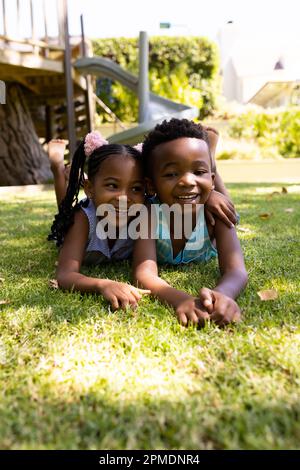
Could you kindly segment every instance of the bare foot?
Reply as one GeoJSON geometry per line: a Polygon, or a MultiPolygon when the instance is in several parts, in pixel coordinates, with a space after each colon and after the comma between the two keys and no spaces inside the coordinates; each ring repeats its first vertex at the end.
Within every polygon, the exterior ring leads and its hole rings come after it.
{"type": "Polygon", "coordinates": [[[58,139],[52,139],[48,144],[48,154],[50,162],[51,168],[54,169],[58,167],[64,166],[64,154],[66,146],[66,144],[64,140],[58,139]]]}

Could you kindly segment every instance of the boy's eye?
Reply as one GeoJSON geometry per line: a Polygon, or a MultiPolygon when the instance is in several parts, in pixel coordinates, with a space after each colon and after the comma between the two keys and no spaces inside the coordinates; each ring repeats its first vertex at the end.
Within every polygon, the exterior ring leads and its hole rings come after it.
{"type": "Polygon", "coordinates": [[[195,170],[194,173],[196,175],[202,175],[208,172],[206,171],[208,170],[200,169],[199,170],[195,170]]]}
{"type": "Polygon", "coordinates": [[[167,178],[169,177],[173,177],[177,176],[177,174],[174,170],[174,172],[170,172],[164,175],[163,176],[167,178]]]}
{"type": "Polygon", "coordinates": [[[117,187],[118,186],[114,183],[109,183],[105,186],[108,188],[112,189],[116,189],[117,187]]]}

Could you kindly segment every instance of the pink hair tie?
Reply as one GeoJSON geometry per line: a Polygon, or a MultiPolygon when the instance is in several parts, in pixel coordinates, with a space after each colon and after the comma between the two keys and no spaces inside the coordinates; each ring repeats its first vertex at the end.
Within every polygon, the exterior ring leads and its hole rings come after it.
{"type": "Polygon", "coordinates": [[[85,154],[88,158],[97,148],[99,148],[104,145],[108,145],[108,141],[102,137],[102,136],[98,131],[94,131],[92,132],[87,134],[85,138],[84,149],[85,154]]]}
{"type": "Polygon", "coordinates": [[[143,143],[139,143],[134,146],[132,147],[134,148],[138,151],[142,153],[143,147],[143,143]]]}

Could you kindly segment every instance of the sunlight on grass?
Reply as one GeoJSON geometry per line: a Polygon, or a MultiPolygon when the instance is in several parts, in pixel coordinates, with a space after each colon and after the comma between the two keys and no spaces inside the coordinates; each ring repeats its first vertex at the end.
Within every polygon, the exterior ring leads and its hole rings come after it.
{"type": "MultiPolygon", "coordinates": [[[[46,240],[56,207],[53,191],[46,191],[29,197],[20,194],[4,196],[1,211],[3,218],[0,228],[2,250],[0,262],[0,382],[0,444],[3,449],[221,449],[299,449],[300,435],[300,413],[299,396],[300,374],[299,350],[300,346],[299,211],[299,186],[286,184],[287,193],[271,196],[272,192],[281,191],[281,185],[240,185],[229,186],[241,219],[238,231],[250,277],[249,285],[239,299],[244,318],[240,324],[222,330],[209,323],[201,330],[180,327],[171,309],[148,297],[143,298],[136,312],[113,312],[100,296],[65,292],[49,288],[49,279],[54,279],[57,249],[46,240]],[[256,292],[273,288],[279,294],[275,300],[261,301],[256,292]],[[273,215],[263,220],[258,214],[269,212],[273,215]]],[[[196,295],[202,286],[213,287],[218,276],[217,261],[206,264],[160,268],[161,276],[175,286],[196,295]]],[[[130,262],[83,269],[88,274],[130,282],[130,262]]]]}

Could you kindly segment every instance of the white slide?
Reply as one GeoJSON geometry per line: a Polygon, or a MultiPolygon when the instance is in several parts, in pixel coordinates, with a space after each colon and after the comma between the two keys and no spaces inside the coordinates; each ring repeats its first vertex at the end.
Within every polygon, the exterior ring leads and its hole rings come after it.
{"type": "MultiPolygon", "coordinates": [[[[181,119],[182,118],[192,119],[198,117],[200,110],[196,107],[191,107],[186,105],[180,104],[150,92],[149,101],[149,119],[133,128],[113,135],[108,137],[109,143],[120,143],[135,144],[143,140],[145,135],[164,119],[169,119],[173,117],[181,119]]],[[[120,66],[110,59],[95,56],[78,59],[73,65],[80,74],[85,75],[93,75],[98,77],[107,78],[119,82],[137,94],[138,92],[138,77],[123,69],[120,66]]]]}

